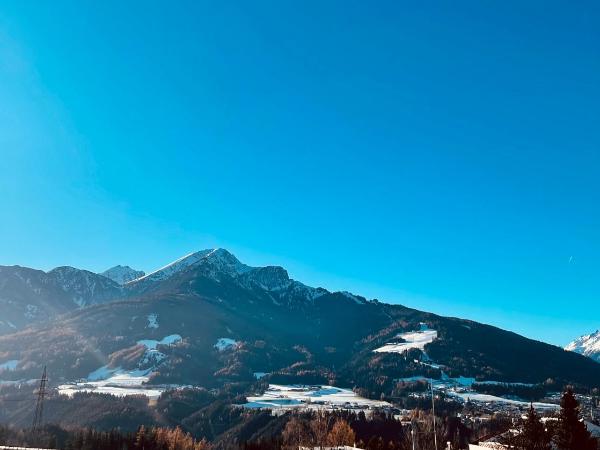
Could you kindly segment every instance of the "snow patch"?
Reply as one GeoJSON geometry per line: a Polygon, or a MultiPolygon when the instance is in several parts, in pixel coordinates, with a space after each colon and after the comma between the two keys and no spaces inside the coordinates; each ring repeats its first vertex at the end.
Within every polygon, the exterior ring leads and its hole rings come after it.
{"type": "Polygon", "coordinates": [[[374,352],[381,353],[402,353],[411,349],[417,349],[424,350],[424,346],[434,341],[438,337],[438,332],[435,330],[428,329],[425,324],[421,324],[421,328],[419,331],[403,333],[396,336],[406,342],[390,342],[381,347],[374,350],[374,352]]]}
{"type": "Polygon", "coordinates": [[[0,372],[8,371],[12,371],[16,370],[16,368],[19,362],[19,360],[10,360],[0,364],[0,372]]]}
{"type": "Polygon", "coordinates": [[[140,366],[146,366],[150,364],[156,367],[164,361],[168,357],[156,348],[160,345],[173,345],[182,340],[181,336],[177,334],[173,334],[166,337],[159,341],[149,339],[137,341],[137,344],[145,346],[146,350],[140,362],[140,366]]]}
{"type": "Polygon", "coordinates": [[[230,338],[219,338],[214,346],[217,350],[221,352],[234,347],[238,345],[238,341],[236,341],[230,338]]]}
{"type": "Polygon", "coordinates": [[[156,350],[158,345],[172,345],[182,340],[182,337],[178,334],[175,334],[164,337],[161,341],[149,339],[141,340],[136,343],[139,345],[143,345],[149,350],[156,350]]]}
{"type": "Polygon", "coordinates": [[[159,328],[158,319],[158,315],[154,313],[149,315],[148,314],[147,319],[148,323],[146,327],[147,328],[157,329],[159,328]]]}
{"type": "Polygon", "coordinates": [[[89,374],[87,378],[87,380],[92,381],[103,380],[108,378],[120,369],[119,368],[111,369],[107,367],[109,366],[103,366],[89,374]]]}

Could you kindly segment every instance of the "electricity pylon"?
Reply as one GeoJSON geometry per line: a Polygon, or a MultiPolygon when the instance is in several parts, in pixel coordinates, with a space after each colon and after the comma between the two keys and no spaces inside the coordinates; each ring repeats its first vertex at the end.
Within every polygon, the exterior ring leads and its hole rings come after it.
{"type": "Polygon", "coordinates": [[[37,399],[35,411],[32,426],[32,432],[36,432],[42,427],[43,423],[43,417],[44,399],[46,395],[47,375],[46,366],[44,366],[42,377],[40,383],[37,394],[37,399]]]}

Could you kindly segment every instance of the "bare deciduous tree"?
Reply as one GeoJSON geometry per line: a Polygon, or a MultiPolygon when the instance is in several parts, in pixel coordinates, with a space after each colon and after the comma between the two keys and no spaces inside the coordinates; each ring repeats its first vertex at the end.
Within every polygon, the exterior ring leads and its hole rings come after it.
{"type": "Polygon", "coordinates": [[[331,430],[328,435],[327,442],[329,446],[341,446],[346,445],[350,446],[354,445],[355,441],[355,433],[346,421],[342,419],[338,419],[334,424],[331,430]]]}

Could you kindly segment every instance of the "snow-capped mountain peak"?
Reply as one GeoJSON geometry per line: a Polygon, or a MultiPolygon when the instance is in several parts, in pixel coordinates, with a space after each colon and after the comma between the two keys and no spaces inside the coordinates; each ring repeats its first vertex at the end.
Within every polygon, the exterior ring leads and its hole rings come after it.
{"type": "Polygon", "coordinates": [[[255,267],[249,266],[241,262],[230,252],[222,248],[203,250],[189,254],[149,274],[130,281],[127,285],[133,286],[140,282],[145,283],[163,281],[177,274],[192,268],[200,268],[204,275],[219,281],[225,276],[235,279],[239,283],[247,287],[253,286],[258,287],[272,293],[287,290],[292,290],[298,295],[311,301],[328,292],[324,289],[308,287],[301,283],[290,279],[286,270],[278,266],[255,267]]]}
{"type": "Polygon", "coordinates": [[[207,249],[188,254],[159,269],[148,274],[137,278],[130,283],[144,281],[162,281],[193,266],[201,264],[206,264],[211,269],[216,272],[237,275],[244,273],[252,269],[252,268],[240,262],[236,257],[226,250],[221,248],[207,249]]]}
{"type": "Polygon", "coordinates": [[[98,274],[108,278],[114,281],[120,285],[122,285],[141,277],[145,275],[145,272],[136,270],[128,266],[117,265],[98,274]]]}
{"type": "Polygon", "coordinates": [[[595,360],[600,363],[600,330],[597,330],[596,332],[583,336],[575,340],[566,346],[564,350],[572,351],[576,352],[595,360]]]}
{"type": "Polygon", "coordinates": [[[145,281],[161,281],[171,277],[175,274],[180,272],[197,263],[215,250],[213,248],[196,252],[190,253],[148,274],[131,281],[130,283],[145,281]]]}
{"type": "Polygon", "coordinates": [[[242,263],[232,254],[224,248],[216,248],[209,252],[204,259],[217,270],[223,272],[233,275],[239,275],[247,272],[253,269],[253,268],[242,263]]]}

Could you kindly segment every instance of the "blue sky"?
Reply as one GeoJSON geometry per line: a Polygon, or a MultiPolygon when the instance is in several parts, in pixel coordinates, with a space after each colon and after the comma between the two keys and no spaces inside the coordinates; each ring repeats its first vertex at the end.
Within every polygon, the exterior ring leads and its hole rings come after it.
{"type": "Polygon", "coordinates": [[[564,2],[279,2],[26,2],[2,1],[0,19],[0,262],[48,269],[62,264],[98,271],[120,263],[149,271],[192,250],[223,245],[248,264],[283,264],[293,277],[312,285],[345,290],[438,313],[475,319],[557,344],[600,327],[600,77],[600,6],[596,1],[568,5],[564,2]]]}

